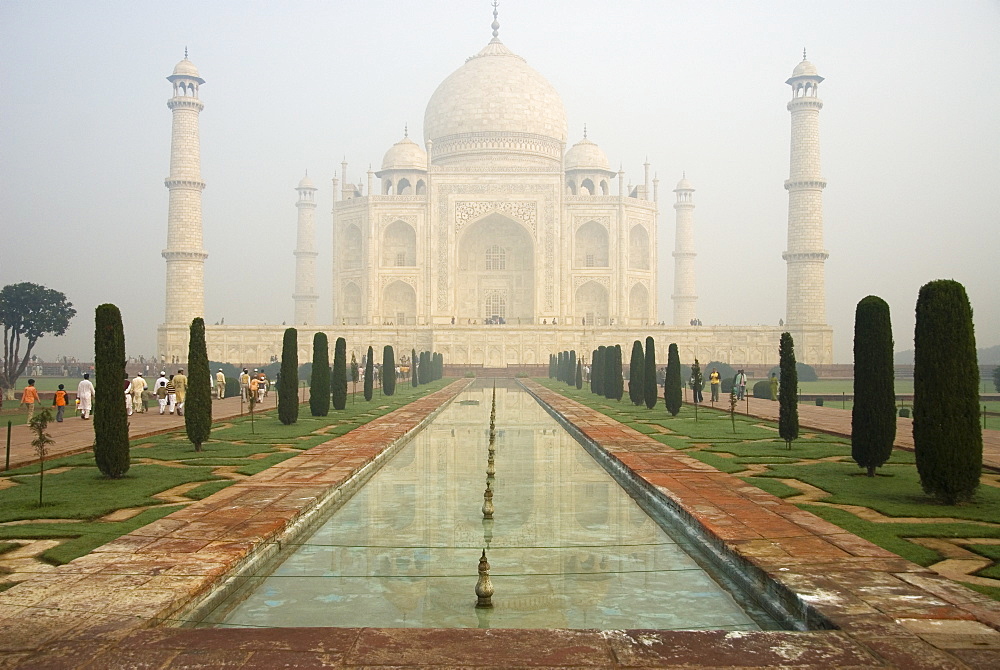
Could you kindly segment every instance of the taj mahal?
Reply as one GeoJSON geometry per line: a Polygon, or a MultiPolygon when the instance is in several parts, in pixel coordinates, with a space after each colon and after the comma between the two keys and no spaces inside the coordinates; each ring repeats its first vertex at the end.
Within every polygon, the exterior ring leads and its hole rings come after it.
{"type": "MultiPolygon", "coordinates": [[[[804,55],[790,76],[791,154],[788,190],[787,291],[783,326],[714,326],[697,321],[694,186],[683,176],[668,195],[645,163],[639,185],[627,185],[624,171],[611,169],[607,155],[585,132],[572,145],[561,95],[541,74],[501,42],[495,10],[492,39],[442,82],[428,99],[423,124],[423,146],[410,138],[409,128],[385,153],[379,171],[368,170],[366,183],[349,183],[346,159],[332,181],[332,321],[322,325],[317,316],[316,184],[306,176],[298,184],[293,325],[298,329],[300,363],[310,360],[313,333],[345,338],[358,357],[370,345],[442,352],[447,364],[493,368],[545,364],[551,352],[573,349],[586,353],[600,345],[621,344],[627,351],[633,340],[652,335],[665,353],[667,343],[677,342],[682,362],[718,360],[736,365],[776,365],[780,333],[788,330],[795,337],[797,360],[812,364],[832,364],[832,328],[826,324],[822,194],[826,184],[820,172],[818,86],[824,80],[804,55]],[[674,264],[671,316],[657,315],[657,266],[669,256],[674,264]],[[675,244],[670,254],[657,249],[661,202],[672,197],[675,244]]],[[[167,233],[165,322],[158,328],[158,352],[164,361],[186,361],[190,320],[204,314],[204,265],[209,255],[202,245],[199,115],[204,106],[198,94],[205,81],[186,54],[170,74],[172,125],[167,233]]],[[[209,359],[257,365],[280,355],[284,325],[207,325],[209,359]]]]}

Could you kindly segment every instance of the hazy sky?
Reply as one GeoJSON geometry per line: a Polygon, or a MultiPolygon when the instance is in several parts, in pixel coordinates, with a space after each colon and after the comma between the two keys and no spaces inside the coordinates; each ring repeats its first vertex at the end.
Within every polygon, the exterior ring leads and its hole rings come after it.
{"type": "MultiPolygon", "coordinates": [[[[914,305],[919,286],[932,279],[953,278],[965,284],[973,304],[978,346],[1000,344],[1000,299],[996,291],[1000,229],[1000,4],[994,0],[920,1],[625,2],[501,0],[499,37],[559,90],[568,114],[571,145],[580,139],[583,126],[632,183],[641,183],[645,156],[661,179],[659,318],[671,320],[674,185],[684,170],[695,187],[698,313],[704,324],[775,324],[784,315],[788,161],[790,88],[785,83],[805,48],[825,81],[820,87],[825,216],[827,315],[835,331],[835,361],[851,362],[854,305],[867,294],[881,295],[891,305],[897,350],[912,347],[914,305]]],[[[166,229],[171,87],[166,78],[187,47],[205,82],[201,123],[207,322],[276,324],[292,318],[297,184],[307,169],[317,185],[319,316],[330,320],[330,180],[344,155],[355,183],[402,136],[404,123],[420,144],[425,104],[439,83],[490,40],[491,7],[486,0],[415,2],[202,2],[1,0],[0,10],[0,223],[0,285],[30,280],[65,292],[79,312],[65,338],[42,338],[38,354],[92,356],[93,308],[106,301],[122,307],[129,355],[155,353],[155,327],[163,320],[166,229]]]]}

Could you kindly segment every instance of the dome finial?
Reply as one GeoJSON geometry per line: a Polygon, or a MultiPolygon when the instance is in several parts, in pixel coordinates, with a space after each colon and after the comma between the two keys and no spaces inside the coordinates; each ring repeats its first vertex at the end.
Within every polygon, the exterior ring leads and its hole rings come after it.
{"type": "Polygon", "coordinates": [[[408,123],[407,123],[405,124],[404,125],[404,138],[408,138],[408,123]]]}
{"type": "Polygon", "coordinates": [[[185,46],[184,54],[184,58],[187,59],[188,59],[188,48],[189,47],[185,46]]]}
{"type": "Polygon", "coordinates": [[[806,53],[806,49],[804,46],[803,51],[803,61],[805,61],[807,60],[806,53]]]}
{"type": "Polygon", "coordinates": [[[498,0],[494,0],[492,4],[493,8],[493,15],[494,19],[491,25],[493,38],[497,38],[500,25],[498,21],[498,0]]]}
{"type": "Polygon", "coordinates": [[[583,131],[583,135],[584,139],[587,139],[587,125],[588,124],[584,123],[583,131]]]}

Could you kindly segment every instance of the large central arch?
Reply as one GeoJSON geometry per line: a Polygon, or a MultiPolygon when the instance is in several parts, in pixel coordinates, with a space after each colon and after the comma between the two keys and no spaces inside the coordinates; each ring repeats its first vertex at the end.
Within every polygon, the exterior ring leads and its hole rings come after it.
{"type": "Polygon", "coordinates": [[[458,270],[456,276],[456,316],[462,324],[472,320],[482,323],[487,319],[499,316],[511,324],[534,322],[534,245],[530,234],[518,222],[494,212],[464,229],[458,240],[458,270]]]}

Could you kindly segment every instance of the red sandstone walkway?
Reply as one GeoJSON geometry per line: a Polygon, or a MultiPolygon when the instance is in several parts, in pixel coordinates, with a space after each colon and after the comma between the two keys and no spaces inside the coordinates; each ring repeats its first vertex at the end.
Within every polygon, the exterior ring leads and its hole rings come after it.
{"type": "MultiPolygon", "coordinates": [[[[813,429],[832,434],[850,437],[852,411],[828,406],[818,406],[807,404],[798,404],[800,427],[813,429]]],[[[1000,471],[1000,430],[983,429],[983,465],[988,468],[1000,471]]],[[[777,401],[749,398],[749,415],[777,422],[779,409],[777,401]]],[[[913,422],[911,418],[898,417],[895,446],[902,449],[913,451],[913,422]]],[[[747,400],[738,403],[737,413],[747,414],[747,400]]],[[[714,406],[721,409],[728,409],[728,403],[719,403],[714,406]]]]}

